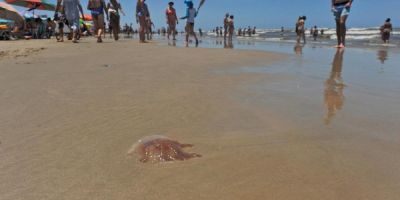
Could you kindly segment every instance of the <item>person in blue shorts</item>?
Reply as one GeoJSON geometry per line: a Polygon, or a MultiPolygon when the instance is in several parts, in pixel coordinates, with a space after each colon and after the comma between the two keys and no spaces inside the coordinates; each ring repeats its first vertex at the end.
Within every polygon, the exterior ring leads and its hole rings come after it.
{"type": "Polygon", "coordinates": [[[332,2],[332,11],[335,17],[336,23],[336,28],[338,44],[336,47],[339,48],[343,48],[345,47],[346,27],[346,21],[350,11],[353,1],[354,0],[331,0],[332,2]]]}

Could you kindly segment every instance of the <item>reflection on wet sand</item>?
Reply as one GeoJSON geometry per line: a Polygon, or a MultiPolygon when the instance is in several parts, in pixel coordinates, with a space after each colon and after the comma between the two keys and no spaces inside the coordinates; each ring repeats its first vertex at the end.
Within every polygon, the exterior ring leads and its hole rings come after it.
{"type": "Polygon", "coordinates": [[[380,59],[381,64],[385,64],[385,61],[388,60],[388,49],[386,48],[382,48],[384,49],[379,49],[377,53],[377,57],[379,61],[380,59]]]}
{"type": "Polygon", "coordinates": [[[344,88],[346,87],[341,76],[342,72],[343,62],[343,58],[344,50],[338,49],[335,54],[330,75],[328,79],[325,82],[325,88],[324,95],[326,111],[326,114],[324,119],[326,124],[330,124],[337,111],[342,109],[344,104],[344,88]]]}
{"type": "Polygon", "coordinates": [[[169,41],[168,42],[169,47],[170,46],[174,46],[175,48],[176,44],[176,40],[171,41],[173,42],[169,41]]]}
{"type": "Polygon", "coordinates": [[[224,44],[224,48],[231,49],[235,48],[234,47],[234,46],[233,42],[229,40],[227,42],[225,39],[224,44]]]}
{"type": "Polygon", "coordinates": [[[303,53],[303,45],[299,44],[296,44],[294,48],[294,53],[295,51],[296,55],[302,55],[303,53]]]}

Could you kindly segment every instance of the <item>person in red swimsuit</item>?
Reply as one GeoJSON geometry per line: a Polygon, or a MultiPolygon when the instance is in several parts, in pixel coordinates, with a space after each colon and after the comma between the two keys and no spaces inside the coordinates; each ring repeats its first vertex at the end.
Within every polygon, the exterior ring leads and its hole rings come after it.
{"type": "Polygon", "coordinates": [[[176,40],[176,26],[178,23],[178,19],[176,13],[176,11],[173,6],[174,6],[174,4],[173,2],[169,2],[166,11],[166,19],[168,27],[168,32],[167,36],[169,40],[170,38],[171,33],[173,37],[173,40],[176,40]]]}

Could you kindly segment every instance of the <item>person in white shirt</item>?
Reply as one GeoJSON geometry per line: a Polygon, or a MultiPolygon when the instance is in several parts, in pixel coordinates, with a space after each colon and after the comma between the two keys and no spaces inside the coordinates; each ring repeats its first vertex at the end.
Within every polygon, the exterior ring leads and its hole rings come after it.
{"type": "Polygon", "coordinates": [[[188,48],[189,42],[189,36],[192,35],[194,36],[196,43],[196,47],[197,47],[199,42],[195,32],[194,30],[195,19],[197,16],[197,11],[194,7],[194,5],[192,2],[188,2],[187,4],[188,6],[186,16],[181,18],[182,19],[187,19],[186,28],[186,45],[188,48]]]}

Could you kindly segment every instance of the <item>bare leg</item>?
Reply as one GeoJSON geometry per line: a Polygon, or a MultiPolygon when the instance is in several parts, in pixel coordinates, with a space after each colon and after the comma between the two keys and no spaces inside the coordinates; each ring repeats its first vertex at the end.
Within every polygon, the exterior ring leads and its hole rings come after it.
{"type": "Polygon", "coordinates": [[[347,33],[346,24],[347,16],[342,16],[340,19],[341,36],[341,43],[340,47],[342,47],[342,49],[345,45],[346,31],[347,33]]]}
{"type": "Polygon", "coordinates": [[[338,48],[341,43],[341,39],[342,41],[341,36],[342,35],[341,32],[340,20],[338,19],[336,19],[336,28],[337,42],[337,46],[338,48]]]}

